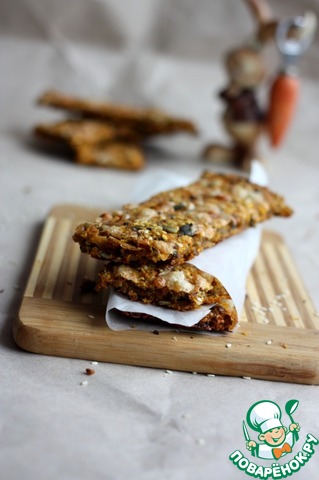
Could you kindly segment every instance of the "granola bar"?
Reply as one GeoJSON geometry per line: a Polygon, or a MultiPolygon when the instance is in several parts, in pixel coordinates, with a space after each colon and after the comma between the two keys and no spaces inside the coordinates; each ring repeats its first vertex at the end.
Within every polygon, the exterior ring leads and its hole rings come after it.
{"type": "Polygon", "coordinates": [[[122,210],[103,214],[93,223],[83,223],[77,227],[73,237],[74,241],[79,243],[81,250],[95,258],[127,264],[140,265],[147,263],[154,263],[160,266],[181,264],[197,255],[204,249],[213,246],[223,240],[276,215],[286,217],[292,215],[292,210],[285,203],[281,196],[240,176],[205,172],[199,180],[187,186],[161,193],[138,205],[125,205],[122,210]]]}
{"type": "Polygon", "coordinates": [[[138,170],[144,167],[145,162],[144,155],[138,144],[139,140],[138,135],[125,127],[114,128],[114,126],[94,120],[68,120],[50,124],[44,124],[38,125],[35,129],[35,134],[41,137],[60,142],[62,142],[72,149],[75,155],[75,161],[82,164],[130,170],[138,170]]]}
{"type": "Polygon", "coordinates": [[[107,143],[101,143],[96,145],[82,144],[75,146],[76,157],[75,158],[76,162],[87,165],[93,165],[103,167],[114,168],[128,170],[139,170],[143,168],[145,164],[145,158],[142,149],[137,145],[124,142],[111,142],[107,143]]]}
{"type": "Polygon", "coordinates": [[[131,128],[135,131],[144,136],[156,134],[171,134],[179,132],[183,132],[191,134],[197,133],[197,129],[192,121],[182,118],[176,118],[156,109],[147,109],[117,105],[101,102],[96,102],[67,95],[54,91],[48,91],[41,96],[38,101],[39,104],[65,110],[81,116],[86,117],[104,120],[116,125],[124,125],[131,128]]]}
{"type": "Polygon", "coordinates": [[[180,311],[186,311],[196,309],[203,305],[212,304],[220,304],[229,310],[234,309],[230,296],[226,290],[217,278],[199,269],[194,265],[187,263],[170,268],[159,269],[152,265],[145,264],[144,266],[134,268],[128,265],[110,263],[99,272],[96,287],[97,291],[104,289],[111,285],[116,290],[123,294],[133,301],[139,301],[147,304],[151,304],[180,311]]]}
{"type": "Polygon", "coordinates": [[[113,126],[92,120],[73,120],[66,120],[50,124],[41,124],[36,126],[34,130],[35,134],[42,137],[71,144],[73,141],[85,143],[98,143],[101,141],[109,141],[116,138],[117,133],[113,126]]]}

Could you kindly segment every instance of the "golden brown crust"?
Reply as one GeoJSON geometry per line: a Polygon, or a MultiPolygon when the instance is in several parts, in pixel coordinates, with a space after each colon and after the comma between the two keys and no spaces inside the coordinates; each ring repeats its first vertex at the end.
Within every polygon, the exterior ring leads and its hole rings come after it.
{"type": "Polygon", "coordinates": [[[143,168],[145,164],[145,158],[142,149],[136,145],[123,142],[117,142],[113,141],[105,144],[101,143],[97,145],[82,144],[75,147],[76,156],[75,159],[79,164],[92,165],[102,167],[114,168],[128,170],[139,170],[143,168]]]}
{"type": "Polygon", "coordinates": [[[42,124],[35,127],[35,134],[41,137],[64,143],[75,153],[74,158],[77,163],[96,166],[129,170],[139,170],[144,167],[145,163],[144,155],[141,148],[137,144],[140,140],[136,134],[130,130],[124,127],[115,128],[112,125],[97,121],[89,120],[67,120],[51,124],[42,124]]]}
{"type": "Polygon", "coordinates": [[[159,269],[154,266],[146,264],[140,267],[132,267],[127,265],[110,263],[99,272],[97,282],[97,291],[104,289],[111,285],[118,291],[134,301],[139,301],[148,304],[156,305],[180,311],[186,311],[196,309],[203,305],[212,304],[219,304],[223,305],[225,309],[230,311],[235,308],[228,293],[217,278],[199,269],[194,265],[187,263],[170,268],[159,269]]]}
{"type": "Polygon", "coordinates": [[[67,143],[71,146],[78,146],[83,144],[88,145],[88,144],[92,145],[117,140],[138,142],[141,139],[131,130],[124,127],[115,128],[110,124],[104,122],[93,120],[81,120],[70,119],[50,124],[40,124],[35,127],[34,131],[37,136],[67,143]]]}
{"type": "Polygon", "coordinates": [[[65,110],[86,117],[105,120],[116,125],[120,124],[131,128],[136,132],[144,136],[156,134],[171,134],[179,132],[183,132],[191,134],[198,133],[194,123],[187,119],[174,117],[155,109],[147,109],[117,105],[78,98],[55,91],[48,91],[41,96],[38,101],[39,104],[65,110]]]}
{"type": "Polygon", "coordinates": [[[62,141],[70,144],[74,141],[89,143],[97,143],[101,141],[108,141],[113,140],[116,136],[116,130],[110,125],[101,123],[101,122],[89,120],[84,121],[82,120],[76,120],[72,119],[58,122],[51,124],[40,124],[35,127],[34,131],[36,135],[58,141],[62,141]]]}
{"type": "Polygon", "coordinates": [[[73,237],[74,241],[79,243],[82,251],[95,258],[133,265],[142,265],[146,262],[158,264],[162,267],[168,265],[181,264],[200,253],[204,249],[213,246],[219,242],[275,215],[290,216],[292,211],[285,203],[282,197],[261,186],[252,183],[240,176],[216,174],[207,172],[197,181],[187,186],[161,193],[138,205],[125,205],[122,210],[104,214],[94,223],[86,223],[78,226],[73,237]]]}

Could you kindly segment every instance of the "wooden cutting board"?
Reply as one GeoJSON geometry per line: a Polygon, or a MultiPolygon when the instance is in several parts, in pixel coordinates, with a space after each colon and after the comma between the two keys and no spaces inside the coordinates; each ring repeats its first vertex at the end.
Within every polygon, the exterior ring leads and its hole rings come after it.
{"type": "Polygon", "coordinates": [[[319,319],[297,272],[290,255],[281,237],[271,231],[264,232],[260,252],[248,279],[245,307],[237,333],[221,335],[205,335],[188,332],[183,334],[174,330],[158,333],[132,330],[115,332],[109,329],[104,319],[107,293],[81,295],[80,287],[85,277],[93,280],[102,263],[80,253],[79,246],[72,241],[72,234],[77,223],[95,219],[100,211],[69,205],[61,205],[53,209],[45,224],[19,314],[14,323],[13,330],[16,343],[23,349],[35,353],[140,366],[204,373],[210,373],[309,384],[319,384],[319,319]]]}

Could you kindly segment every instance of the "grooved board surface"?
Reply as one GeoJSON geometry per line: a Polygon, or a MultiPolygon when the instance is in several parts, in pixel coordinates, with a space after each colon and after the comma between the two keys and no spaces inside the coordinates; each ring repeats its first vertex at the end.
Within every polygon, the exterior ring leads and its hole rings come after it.
{"type": "Polygon", "coordinates": [[[174,331],[162,332],[158,335],[148,332],[134,330],[115,332],[108,328],[104,318],[107,293],[81,295],[80,287],[85,277],[93,280],[103,263],[80,253],[79,246],[72,241],[72,234],[76,225],[83,221],[93,220],[102,211],[69,205],[62,205],[54,208],[45,223],[19,314],[13,325],[14,337],[18,345],[25,350],[35,353],[177,370],[238,376],[248,376],[255,378],[309,384],[319,384],[319,320],[283,240],[276,233],[264,231],[260,252],[248,278],[245,307],[237,333],[221,335],[203,335],[189,332],[183,333],[174,331]],[[231,343],[231,348],[225,348],[226,343],[231,343]]]}

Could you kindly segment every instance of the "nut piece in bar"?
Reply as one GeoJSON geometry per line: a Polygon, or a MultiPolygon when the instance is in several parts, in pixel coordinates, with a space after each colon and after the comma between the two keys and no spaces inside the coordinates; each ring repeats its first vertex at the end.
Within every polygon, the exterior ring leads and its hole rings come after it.
{"type": "Polygon", "coordinates": [[[137,266],[149,262],[160,266],[181,264],[197,255],[204,249],[213,246],[223,240],[276,215],[286,217],[291,215],[292,211],[281,196],[253,183],[241,176],[217,174],[205,172],[199,180],[187,186],[157,194],[139,205],[125,205],[122,210],[102,214],[95,223],[84,223],[78,226],[73,236],[74,241],[79,243],[82,252],[90,254],[94,258],[137,266]]]}

